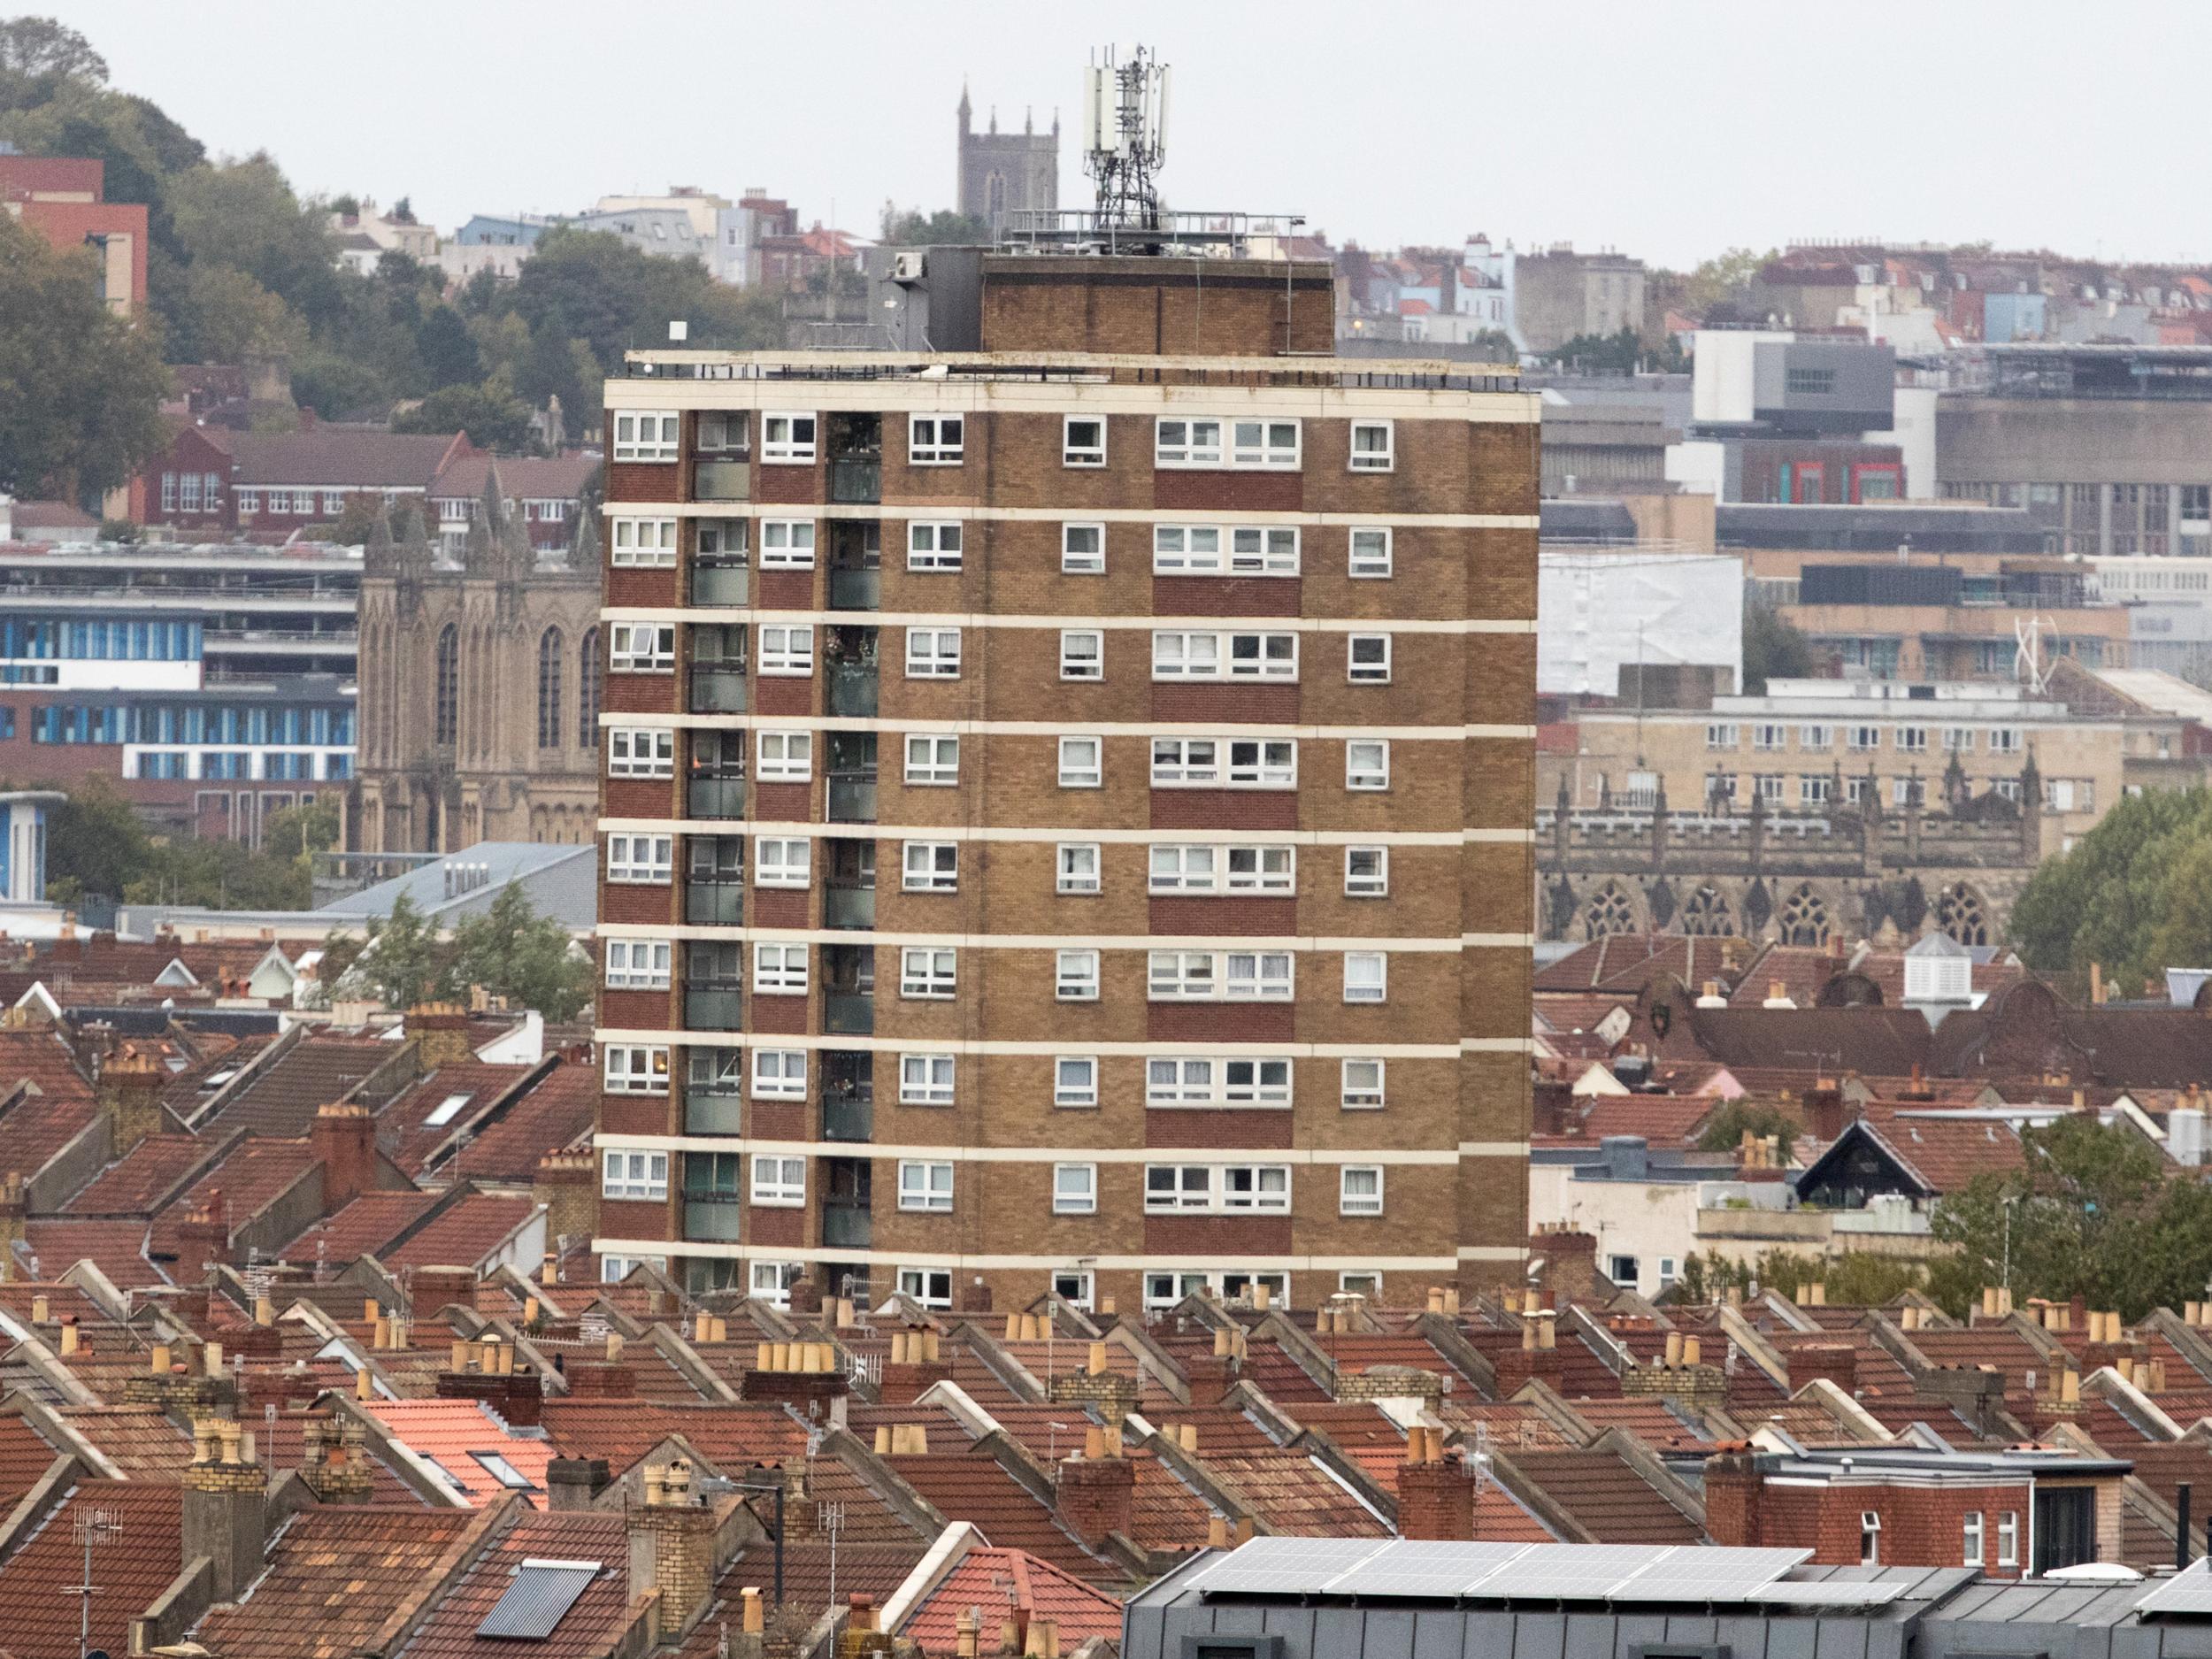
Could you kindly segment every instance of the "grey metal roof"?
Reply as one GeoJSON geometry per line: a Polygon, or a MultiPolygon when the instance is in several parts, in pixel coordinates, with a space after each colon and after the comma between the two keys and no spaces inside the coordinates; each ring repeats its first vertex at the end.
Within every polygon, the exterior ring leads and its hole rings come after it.
{"type": "Polygon", "coordinates": [[[596,844],[563,845],[483,841],[319,907],[319,915],[360,917],[386,917],[402,895],[408,896],[420,911],[447,926],[487,909],[507,883],[518,880],[537,913],[554,916],[574,932],[589,932],[595,921],[596,893],[596,844]]]}

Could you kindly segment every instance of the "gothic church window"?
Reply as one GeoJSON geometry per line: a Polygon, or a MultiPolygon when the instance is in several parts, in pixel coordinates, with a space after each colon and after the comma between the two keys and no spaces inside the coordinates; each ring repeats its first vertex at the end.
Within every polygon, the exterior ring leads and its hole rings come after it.
{"type": "Polygon", "coordinates": [[[601,701],[600,631],[595,626],[584,632],[580,650],[578,738],[580,747],[595,749],[597,745],[597,724],[601,701]]]}
{"type": "Polygon", "coordinates": [[[541,749],[559,748],[562,739],[562,687],[565,647],[563,632],[556,626],[547,628],[541,636],[538,666],[537,711],[538,746],[541,749]]]}
{"type": "Polygon", "coordinates": [[[453,744],[457,735],[458,649],[457,627],[450,623],[441,631],[435,645],[434,720],[434,741],[439,744],[453,744]]]}

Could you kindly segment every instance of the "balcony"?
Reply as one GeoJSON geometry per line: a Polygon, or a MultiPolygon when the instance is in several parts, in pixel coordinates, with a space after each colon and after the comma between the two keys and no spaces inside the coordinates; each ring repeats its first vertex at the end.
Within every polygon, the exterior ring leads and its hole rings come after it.
{"type": "Polygon", "coordinates": [[[873,994],[872,988],[864,991],[826,991],[824,1000],[825,1030],[831,1034],[869,1035],[873,1032],[873,994]]]}
{"type": "Polygon", "coordinates": [[[741,984],[720,979],[711,980],[687,982],[684,991],[684,1017],[687,1029],[705,1032],[736,1032],[743,1030],[743,991],[741,984]]]}
{"type": "Polygon", "coordinates": [[[879,457],[855,455],[832,457],[829,472],[831,502],[840,503],[875,503],[880,501],[881,465],[879,457]]]}
{"type": "Polygon", "coordinates": [[[731,776],[719,771],[695,768],[687,782],[687,815],[695,819],[742,819],[746,814],[746,778],[741,772],[731,776]]]}
{"type": "Polygon", "coordinates": [[[828,777],[827,820],[838,823],[874,823],[877,819],[877,772],[872,766],[864,771],[832,772],[828,777]]]}
{"type": "Polygon", "coordinates": [[[831,660],[826,665],[827,692],[827,712],[834,717],[874,718],[879,710],[879,675],[873,660],[831,660]]]}
{"type": "Polygon", "coordinates": [[[693,713],[743,713],[749,709],[748,678],[742,664],[695,662],[691,668],[688,710],[693,713]]]}
{"type": "Polygon", "coordinates": [[[872,1209],[864,1202],[825,1201],[821,1214],[823,1247],[863,1249],[872,1248],[872,1209]]]}
{"type": "Polygon", "coordinates": [[[872,1085],[841,1089],[826,1086],[821,1097],[823,1140],[865,1143],[872,1139],[872,1085]]]}
{"type": "Polygon", "coordinates": [[[683,1238],[687,1241],[734,1243],[740,1241],[740,1224],[742,1207],[736,1194],[718,1193],[708,1194],[687,1194],[683,1210],[683,1238]]]}
{"type": "Polygon", "coordinates": [[[742,1102],[737,1082],[718,1080],[710,1083],[691,1082],[687,1087],[684,1098],[684,1128],[687,1134],[735,1136],[742,1133],[742,1102]]]}
{"type": "Polygon", "coordinates": [[[741,502],[750,500],[750,463],[743,459],[710,459],[703,457],[695,462],[694,489],[695,499],[700,502],[741,502]]]}
{"type": "Polygon", "coordinates": [[[700,607],[743,607],[749,604],[749,568],[745,563],[730,561],[726,556],[703,556],[695,565],[692,576],[692,604],[700,607]]]}
{"type": "Polygon", "coordinates": [[[830,609],[844,611],[873,611],[880,608],[880,571],[873,569],[841,569],[833,567],[830,572],[829,588],[830,609]]]}
{"type": "Polygon", "coordinates": [[[825,885],[825,924],[831,928],[869,929],[875,926],[875,888],[872,881],[833,881],[825,885]]]}
{"type": "Polygon", "coordinates": [[[744,885],[741,876],[729,879],[688,879],[685,885],[685,913],[687,925],[734,926],[742,925],[744,885]]]}

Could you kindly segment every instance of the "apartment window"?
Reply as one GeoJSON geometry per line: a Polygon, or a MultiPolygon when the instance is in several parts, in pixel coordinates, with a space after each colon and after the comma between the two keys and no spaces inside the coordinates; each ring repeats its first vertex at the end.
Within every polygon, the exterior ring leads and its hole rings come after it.
{"type": "Polygon", "coordinates": [[[950,1161],[901,1160],[897,1171],[897,1206],[900,1210],[949,1214],[953,1209],[954,1167],[950,1161]]]}
{"type": "Polygon", "coordinates": [[[757,768],[760,781],[806,781],[811,779],[812,733],[762,729],[757,734],[757,768]]]}
{"type": "Polygon", "coordinates": [[[1967,1511],[1962,1517],[1962,1565],[1981,1567],[1985,1560],[1985,1519],[1983,1511],[1967,1511]]]}
{"type": "Polygon", "coordinates": [[[2020,1560],[2019,1539],[2020,1535],[2019,1516],[2017,1511],[2004,1511],[2000,1513],[1997,1527],[1996,1564],[2001,1567],[2017,1567],[2020,1560]]]}
{"type": "Polygon", "coordinates": [[[1740,729],[1734,723],[1713,723],[1708,725],[1706,731],[1706,743],[1709,750],[1732,750],[1739,747],[1740,729]]]}
{"type": "Polygon", "coordinates": [[[1295,420],[1239,420],[1233,423],[1231,460],[1233,466],[1273,469],[1295,469],[1300,464],[1301,423],[1295,420]]]}
{"type": "Polygon", "coordinates": [[[676,564],[678,543],[678,520],[672,518],[612,518],[610,521],[611,563],[617,567],[669,566],[676,564]]]}
{"type": "Polygon", "coordinates": [[[668,1154],[664,1151],[630,1150],[611,1147],[603,1152],[602,1194],[604,1199],[641,1201],[665,1200],[668,1189],[668,1154]]]}
{"type": "Polygon", "coordinates": [[[755,886],[765,887],[804,888],[810,885],[810,842],[805,838],[759,837],[756,839],[755,886]]]}
{"type": "Polygon", "coordinates": [[[673,625],[618,623],[610,626],[610,666],[614,672],[672,672],[675,655],[675,629],[673,625]]]}
{"type": "Polygon", "coordinates": [[[1348,740],[1346,745],[1346,787],[1348,790],[1369,791],[1386,790],[1389,786],[1389,745],[1387,740],[1348,740]]]}
{"type": "Polygon", "coordinates": [[[812,675],[814,664],[814,630],[810,625],[763,625],[760,629],[759,673],[764,676],[789,677],[807,677],[812,675]]]}
{"type": "Polygon", "coordinates": [[[1102,890],[1100,848],[1097,843],[1059,843],[1056,849],[1056,891],[1063,895],[1095,895],[1102,890]]]}
{"type": "Polygon", "coordinates": [[[1386,579],[1392,576],[1394,564],[1393,534],[1389,527],[1354,527],[1349,533],[1348,574],[1355,579],[1386,579]]]}
{"type": "Polygon", "coordinates": [[[803,1275],[803,1269],[801,1263],[756,1259],[748,1263],[749,1294],[755,1299],[780,1309],[789,1308],[789,1286],[803,1275]]]}
{"type": "Polygon", "coordinates": [[[805,1051],[767,1048],[753,1050],[750,1093],[757,1098],[782,1099],[804,1099],[807,1088],[807,1056],[805,1051]]]}
{"type": "Polygon", "coordinates": [[[1068,680],[1102,680],[1102,632],[1096,630],[1063,630],[1060,634],[1060,678],[1068,680]]]}
{"type": "Polygon", "coordinates": [[[1386,996],[1386,956],[1379,951],[1352,951],[1345,954],[1343,973],[1343,1000],[1348,1003],[1382,1003],[1386,996]]]}
{"type": "Polygon", "coordinates": [[[949,1000],[955,995],[956,952],[950,948],[904,948],[901,953],[901,995],[912,1000],[949,1000]]]}
{"type": "Polygon", "coordinates": [[[1388,683],[1392,672],[1392,636],[1386,634],[1355,634],[1348,637],[1348,679],[1354,683],[1388,683]]]}
{"type": "Polygon", "coordinates": [[[1182,418],[1159,418],[1156,423],[1156,467],[1218,466],[1223,463],[1222,426],[1220,420],[1182,418]]]}
{"type": "Polygon", "coordinates": [[[604,982],[609,989],[631,990],[667,990],[671,982],[672,944],[666,941],[633,940],[608,940],[605,951],[604,982]]]}
{"type": "Polygon", "coordinates": [[[2018,752],[2022,746],[2019,728],[1995,727],[1988,733],[1990,751],[1993,754],[2014,754],[2018,752]]]}
{"type": "Polygon", "coordinates": [[[1297,676],[1297,639],[1295,634],[1156,631],[1153,635],[1153,676],[1155,680],[1240,678],[1295,680],[1297,676]]]}
{"type": "Polygon", "coordinates": [[[1385,1105],[1385,1061],[1378,1057],[1348,1057],[1341,1062],[1340,1080],[1340,1103],[1344,1110],[1373,1110],[1385,1105]]]}
{"type": "Polygon", "coordinates": [[[908,1054],[900,1058],[900,1101],[904,1104],[941,1106],[952,1104],[955,1097],[956,1059],[950,1055],[908,1054]]]}
{"type": "Polygon", "coordinates": [[[1354,420],[1350,428],[1350,471],[1388,472],[1394,467],[1394,426],[1391,421],[1354,420]]]}
{"type": "Polygon", "coordinates": [[[236,510],[240,517],[253,517],[259,513],[261,503],[261,491],[252,488],[240,488],[234,492],[236,510]]]}
{"type": "Polygon", "coordinates": [[[964,417],[957,415],[916,416],[910,418],[910,463],[916,465],[957,465],[964,460],[964,417]]]}
{"type": "Polygon", "coordinates": [[[1943,731],[1943,747],[1947,751],[1957,753],[1971,752],[1975,747],[1975,733],[1972,728],[1946,727],[1943,731]]]}
{"type": "Polygon", "coordinates": [[[1880,1557],[1879,1546],[1881,1525],[1881,1518],[1878,1511],[1870,1510],[1862,1511],[1860,1540],[1862,1565],[1878,1565],[1880,1557]]]}
{"type": "Polygon", "coordinates": [[[1154,574],[1217,573],[1224,568],[1220,529],[1211,526],[1159,525],[1154,530],[1154,574]]]}
{"type": "Polygon", "coordinates": [[[816,552],[816,525],[811,519],[764,519],[761,522],[759,563],[764,569],[814,569],[816,552]]]}
{"type": "Polygon", "coordinates": [[[603,1086],[607,1093],[664,1094],[668,1090],[669,1055],[666,1046],[611,1044],[604,1048],[603,1066],[603,1086]]]}
{"type": "Polygon", "coordinates": [[[1833,729],[1824,724],[1801,726],[1799,738],[1801,749],[1811,750],[1825,750],[1832,747],[1833,740],[1833,729]]]}
{"type": "Polygon", "coordinates": [[[673,776],[675,734],[672,729],[614,727],[608,730],[608,775],[611,778],[668,779],[673,776]]]}
{"type": "Polygon", "coordinates": [[[614,419],[614,459],[618,462],[665,462],[679,459],[680,417],[676,411],[633,411],[618,412],[614,419]]]}
{"type": "Polygon", "coordinates": [[[909,841],[902,845],[902,889],[910,892],[949,892],[957,890],[957,842],[909,841]]]}
{"type": "Polygon", "coordinates": [[[1185,1000],[1210,999],[1219,995],[1216,957],[1212,952],[1156,951],[1149,953],[1148,967],[1148,995],[1149,1000],[1185,1000]]]}
{"type": "Polygon", "coordinates": [[[949,1268],[901,1267],[896,1270],[896,1285],[898,1293],[926,1309],[950,1309],[952,1271],[949,1268]]]}
{"type": "Polygon", "coordinates": [[[1379,1165],[1344,1165],[1340,1171],[1340,1214],[1346,1216],[1379,1216],[1383,1211],[1383,1168],[1379,1165]]]}
{"type": "Polygon", "coordinates": [[[763,442],[762,450],[764,462],[787,465],[812,464],[816,459],[818,425],[815,415],[796,413],[765,413],[762,419],[763,442]]]}
{"type": "Polygon", "coordinates": [[[1760,801],[1770,807],[1778,807],[1783,803],[1785,779],[1779,774],[1758,774],[1754,777],[1755,790],[1760,801]]]}
{"type": "Polygon", "coordinates": [[[1162,844],[1149,849],[1148,889],[1153,893],[1212,892],[1218,890],[1218,850],[1213,846],[1201,844],[1162,844]]]}
{"type": "Polygon", "coordinates": [[[1855,751],[1870,751],[1879,748],[1881,741],[1881,727],[1863,725],[1846,727],[1847,743],[1849,749],[1855,751]]]}
{"type": "Polygon", "coordinates": [[[1292,1063],[1289,1057],[1156,1056],[1147,1059],[1147,1107],[1277,1108],[1288,1106],[1292,1100],[1292,1063]]]}
{"type": "Polygon", "coordinates": [[[1102,739],[1095,736],[1063,736],[1058,741],[1058,784],[1064,788],[1095,788],[1102,786],[1102,739]]]}
{"type": "Polygon", "coordinates": [[[1924,726],[1908,726],[1896,728],[1896,747],[1901,752],[1914,753],[1924,753],[1928,748],[1928,728],[1924,726]]]}
{"type": "Polygon", "coordinates": [[[910,628],[906,630],[905,672],[908,678],[957,679],[961,672],[962,636],[959,629],[910,628]]]}
{"type": "Polygon", "coordinates": [[[1756,750],[1770,751],[1782,749],[1786,744],[1787,728],[1784,725],[1770,723],[1755,724],[1752,728],[1753,747],[1756,750]]]}
{"type": "Polygon", "coordinates": [[[1068,523],[1062,526],[1062,569],[1064,573],[1103,573],[1105,568],[1104,548],[1104,525],[1096,523],[1068,523]]]}
{"type": "Polygon", "coordinates": [[[1786,371],[1786,392],[1796,396],[1832,396],[1835,390],[1836,371],[1831,368],[1787,367],[1786,371]]]}
{"type": "Polygon", "coordinates": [[[910,786],[942,787],[956,785],[958,780],[959,740],[956,735],[909,734],[905,741],[904,781],[910,786]]]}
{"type": "Polygon", "coordinates": [[[1059,1302],[1087,1312],[1093,1308],[1094,1297],[1094,1274],[1088,1270],[1071,1270],[1054,1273],[1052,1279],[1052,1294],[1059,1302]]]}
{"type": "Polygon", "coordinates": [[[1345,850],[1344,890],[1348,896],[1386,896],[1388,891],[1388,849],[1381,846],[1350,846],[1345,850]]]}
{"type": "Polygon", "coordinates": [[[1056,976],[1056,1000],[1094,1001],[1098,999],[1100,986],[1100,956],[1095,949],[1070,949],[1057,952],[1056,976]]]}
{"type": "Polygon", "coordinates": [[[1096,1211],[1096,1165],[1093,1164],[1056,1164],[1054,1168],[1053,1213],[1067,1215],[1088,1215],[1096,1211]]]}
{"type": "Polygon", "coordinates": [[[1210,738],[1155,738],[1151,744],[1151,782],[1156,787],[1219,787],[1276,788],[1296,787],[1296,751],[1294,740],[1224,740],[1210,738]],[[1228,752],[1226,771],[1221,763],[1224,748],[1228,752]]]}
{"type": "Polygon", "coordinates": [[[1186,1164],[1146,1165],[1146,1210],[1156,1211],[1193,1210],[1234,1211],[1289,1210],[1290,1174],[1288,1164],[1186,1164]]]}
{"type": "Polygon", "coordinates": [[[608,880],[616,884],[667,884],[672,878],[672,838],[665,836],[612,834],[608,841],[608,880]]]}
{"type": "Polygon", "coordinates": [[[1057,1108],[1093,1108],[1099,1103],[1097,1059],[1094,1056],[1063,1056],[1056,1058],[1054,1105],[1057,1108]]]}
{"type": "Polygon", "coordinates": [[[1831,799],[1832,780],[1824,775],[1808,774],[1799,777],[1799,802],[1801,805],[1811,807],[1824,806],[1831,799]]]}
{"type": "Polygon", "coordinates": [[[1300,572],[1300,531],[1291,526],[1238,526],[1231,532],[1230,573],[1240,575],[1295,576],[1300,572]]]}
{"type": "Polygon", "coordinates": [[[958,572],[963,565],[964,526],[959,521],[910,522],[908,528],[908,569],[911,572],[958,572]]]}
{"type": "Polygon", "coordinates": [[[754,948],[754,994],[805,995],[809,987],[809,947],[803,943],[756,941],[754,948]]]}
{"type": "Polygon", "coordinates": [[[750,1201],[755,1206],[787,1208],[803,1207],[805,1202],[805,1161],[803,1157],[754,1154],[751,1162],[750,1201]]]}
{"type": "Polygon", "coordinates": [[[1067,416],[1064,425],[1064,465],[1071,467],[1099,467],[1106,465],[1106,426],[1102,418],[1067,416]]]}

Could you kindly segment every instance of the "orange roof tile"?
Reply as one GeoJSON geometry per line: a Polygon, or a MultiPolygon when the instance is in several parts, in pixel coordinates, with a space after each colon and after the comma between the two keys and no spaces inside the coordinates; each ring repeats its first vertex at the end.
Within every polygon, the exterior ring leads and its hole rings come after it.
{"type": "Polygon", "coordinates": [[[1062,1644],[1071,1646],[1094,1638],[1118,1645],[1122,1628],[1122,1601],[1045,1561],[1018,1549],[979,1548],[970,1550],[910,1615],[898,1632],[929,1652],[950,1653],[956,1645],[956,1622],[972,1608],[1019,1608],[1034,1617],[1055,1621],[1062,1644]]]}
{"type": "Polygon", "coordinates": [[[480,1402],[464,1400],[419,1399],[372,1402],[365,1406],[397,1443],[439,1467],[472,1507],[480,1506],[515,1490],[495,1477],[476,1455],[497,1455],[530,1484],[524,1494],[534,1509],[546,1505],[546,1472],[553,1453],[547,1440],[518,1437],[480,1402]]]}

